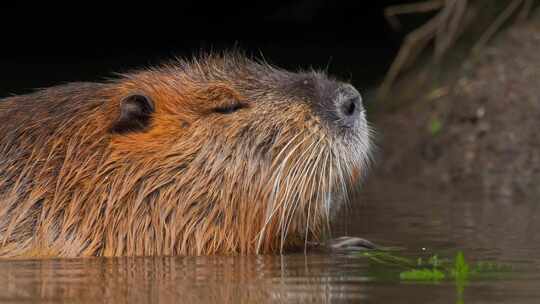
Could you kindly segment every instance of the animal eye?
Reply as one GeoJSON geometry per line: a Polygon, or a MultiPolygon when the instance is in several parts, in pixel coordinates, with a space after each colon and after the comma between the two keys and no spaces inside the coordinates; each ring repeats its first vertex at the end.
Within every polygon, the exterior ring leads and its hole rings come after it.
{"type": "Polygon", "coordinates": [[[238,102],[237,102],[226,105],[217,107],[213,109],[213,112],[221,114],[229,114],[237,111],[241,109],[246,107],[246,105],[242,103],[238,102]]]}

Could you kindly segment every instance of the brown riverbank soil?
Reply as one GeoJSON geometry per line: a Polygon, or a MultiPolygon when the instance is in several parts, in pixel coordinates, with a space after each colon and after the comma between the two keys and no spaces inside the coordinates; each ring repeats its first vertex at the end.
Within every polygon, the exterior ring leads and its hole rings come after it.
{"type": "Polygon", "coordinates": [[[526,22],[511,26],[498,35],[488,46],[454,65],[447,65],[442,71],[447,77],[423,70],[414,75],[407,76],[392,94],[392,105],[400,105],[391,110],[384,106],[385,101],[380,101],[372,119],[377,130],[379,150],[376,163],[364,187],[364,195],[378,197],[395,189],[412,192],[426,190],[495,198],[540,198],[540,15],[536,15],[526,22]],[[428,81],[417,85],[413,79],[427,76],[428,81]],[[410,92],[417,92],[412,102],[410,92]]]}

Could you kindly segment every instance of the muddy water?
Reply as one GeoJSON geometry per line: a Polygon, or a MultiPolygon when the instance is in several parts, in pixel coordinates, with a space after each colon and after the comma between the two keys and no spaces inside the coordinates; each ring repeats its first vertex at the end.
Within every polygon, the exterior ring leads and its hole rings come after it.
{"type": "Polygon", "coordinates": [[[105,302],[118,303],[433,303],[540,303],[540,209],[537,204],[510,200],[491,201],[442,198],[438,195],[405,195],[393,196],[364,194],[362,204],[355,204],[334,231],[340,234],[360,235],[380,244],[404,247],[402,254],[414,256],[424,253],[436,253],[450,256],[461,249],[469,261],[488,260],[513,265],[513,274],[489,279],[471,280],[465,287],[463,296],[458,296],[454,282],[448,281],[437,283],[409,283],[400,281],[399,277],[391,274],[383,275],[385,270],[367,259],[356,255],[325,254],[321,253],[242,257],[174,257],[105,259],[101,258],[76,259],[0,261],[0,302],[95,303],[105,302]]]}

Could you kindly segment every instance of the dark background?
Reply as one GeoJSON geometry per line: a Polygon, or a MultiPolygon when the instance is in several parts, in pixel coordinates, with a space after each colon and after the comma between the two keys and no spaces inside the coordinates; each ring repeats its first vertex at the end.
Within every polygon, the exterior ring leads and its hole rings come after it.
{"type": "Polygon", "coordinates": [[[34,89],[72,81],[98,81],[113,76],[115,72],[123,72],[151,65],[178,56],[190,56],[201,51],[217,51],[237,47],[257,57],[263,55],[269,62],[289,69],[308,68],[328,68],[330,73],[351,81],[359,87],[373,86],[381,79],[396,53],[404,34],[429,16],[404,17],[406,31],[396,33],[388,25],[383,15],[383,7],[408,1],[364,1],[299,0],[295,1],[277,1],[215,4],[209,1],[178,1],[175,5],[153,2],[132,2],[122,7],[86,2],[75,2],[56,7],[28,3],[23,5],[1,8],[0,29],[0,97],[30,92],[34,89]]]}

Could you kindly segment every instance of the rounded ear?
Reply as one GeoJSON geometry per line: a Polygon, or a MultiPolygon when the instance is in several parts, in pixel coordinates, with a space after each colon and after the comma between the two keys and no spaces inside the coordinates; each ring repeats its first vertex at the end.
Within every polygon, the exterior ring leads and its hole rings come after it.
{"type": "Polygon", "coordinates": [[[152,114],[155,110],[153,101],[147,96],[140,94],[132,94],[123,99],[120,104],[120,114],[118,118],[111,127],[111,133],[122,133],[142,131],[146,129],[149,126],[152,114]]]}

